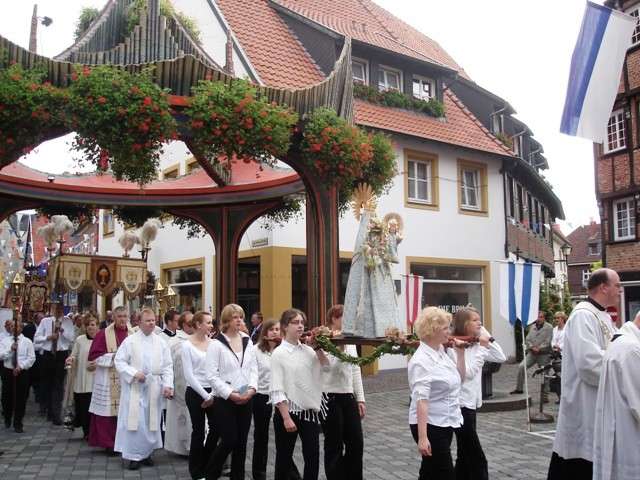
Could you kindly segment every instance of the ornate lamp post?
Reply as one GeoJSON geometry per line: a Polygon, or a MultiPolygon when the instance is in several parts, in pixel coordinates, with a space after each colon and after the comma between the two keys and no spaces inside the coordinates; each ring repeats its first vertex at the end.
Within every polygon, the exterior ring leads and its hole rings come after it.
{"type": "Polygon", "coordinates": [[[158,280],[153,290],[153,293],[156,301],[158,314],[157,314],[159,319],[163,313],[163,309],[162,304],[165,300],[165,294],[166,288],[161,284],[159,280],[158,280]]]}
{"type": "Polygon", "coordinates": [[[171,286],[167,286],[166,292],[163,297],[164,297],[166,303],[167,309],[175,307],[175,299],[177,295],[176,293],[171,286]]]}
{"type": "MultiPolygon", "coordinates": [[[[23,277],[18,271],[10,284],[11,292],[11,299],[13,311],[13,322],[14,332],[13,330],[14,341],[17,345],[18,337],[18,322],[19,304],[23,294],[25,282],[23,277]]],[[[14,366],[17,366],[17,347],[13,353],[14,366]]]]}

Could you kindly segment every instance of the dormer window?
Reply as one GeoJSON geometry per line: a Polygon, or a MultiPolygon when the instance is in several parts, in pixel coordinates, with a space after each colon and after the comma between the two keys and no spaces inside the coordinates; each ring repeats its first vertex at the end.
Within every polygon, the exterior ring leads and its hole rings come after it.
{"type": "Polygon", "coordinates": [[[497,134],[504,134],[504,118],[503,114],[496,111],[491,116],[491,125],[492,133],[497,134]]]}
{"type": "Polygon", "coordinates": [[[640,8],[637,4],[626,11],[627,14],[635,18],[636,18],[636,25],[632,35],[632,45],[634,46],[640,43],[640,8]]]}
{"type": "Polygon", "coordinates": [[[382,66],[380,68],[378,82],[378,87],[380,91],[394,90],[395,91],[401,91],[402,80],[402,76],[400,71],[388,67],[382,66]]]}
{"type": "Polygon", "coordinates": [[[413,75],[413,97],[427,101],[435,97],[435,82],[431,79],[423,76],[413,75]]]}
{"type": "Polygon", "coordinates": [[[523,152],[523,139],[522,135],[516,135],[513,139],[513,153],[514,153],[516,157],[518,157],[522,158],[523,152]]]}
{"type": "Polygon", "coordinates": [[[357,59],[352,59],[352,73],[354,81],[363,84],[368,84],[368,64],[365,60],[357,59]]]}

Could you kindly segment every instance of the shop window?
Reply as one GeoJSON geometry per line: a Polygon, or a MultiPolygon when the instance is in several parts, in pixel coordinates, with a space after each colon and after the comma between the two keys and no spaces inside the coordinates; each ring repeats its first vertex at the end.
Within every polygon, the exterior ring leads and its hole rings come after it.
{"type": "Polygon", "coordinates": [[[195,311],[203,310],[203,266],[201,262],[196,264],[183,266],[172,268],[162,268],[166,286],[171,286],[176,293],[175,304],[176,309],[180,311],[190,310],[195,311]]]}
{"type": "Polygon", "coordinates": [[[431,306],[436,306],[448,312],[453,313],[466,306],[470,305],[483,312],[484,278],[484,267],[472,266],[442,265],[428,265],[412,264],[410,268],[412,274],[424,277],[422,307],[431,306]]]}

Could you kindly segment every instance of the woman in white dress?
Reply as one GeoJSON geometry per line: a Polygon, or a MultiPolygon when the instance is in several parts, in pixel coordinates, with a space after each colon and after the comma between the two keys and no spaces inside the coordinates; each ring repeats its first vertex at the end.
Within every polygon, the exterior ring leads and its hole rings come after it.
{"type": "Polygon", "coordinates": [[[201,311],[194,314],[188,327],[194,331],[181,346],[181,362],[187,387],[184,396],[191,420],[192,428],[189,455],[189,471],[193,479],[198,479],[204,477],[206,464],[215,446],[216,441],[213,425],[213,395],[211,385],[207,377],[205,362],[208,348],[213,341],[209,337],[213,324],[212,316],[209,312],[201,311]],[[205,423],[208,423],[208,433],[205,440],[205,423]]]}
{"type": "Polygon", "coordinates": [[[98,320],[91,315],[86,315],[83,320],[83,324],[86,334],[80,335],[75,339],[72,351],[66,360],[66,364],[73,368],[74,374],[73,386],[74,408],[74,427],[82,427],[84,440],[88,438],[90,421],[89,409],[93,387],[94,373],[96,369],[96,361],[88,361],[88,355],[93,339],[98,331],[98,320]]]}
{"type": "MultiPolygon", "coordinates": [[[[363,470],[363,436],[361,419],[366,415],[365,401],[360,366],[344,362],[328,354],[329,370],[323,374],[324,386],[323,390],[327,400],[327,412],[322,424],[324,435],[324,463],[327,480],[362,480],[363,470]]],[[[327,313],[327,327],[335,331],[342,331],[343,305],[335,305],[327,313]]],[[[343,348],[346,353],[352,356],[357,356],[355,345],[348,345],[343,348]]]]}

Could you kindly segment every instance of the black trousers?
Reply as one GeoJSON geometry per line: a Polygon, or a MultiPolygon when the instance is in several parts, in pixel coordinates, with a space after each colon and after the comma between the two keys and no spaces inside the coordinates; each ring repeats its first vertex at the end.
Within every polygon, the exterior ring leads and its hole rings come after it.
{"type": "Polygon", "coordinates": [[[41,394],[42,389],[40,381],[41,377],[40,373],[42,368],[42,354],[36,351],[35,355],[36,359],[34,365],[29,369],[30,375],[30,387],[33,389],[35,400],[39,405],[42,403],[41,394]]]}
{"type": "MultiPolygon", "coordinates": [[[[427,437],[431,445],[432,456],[422,456],[422,460],[419,475],[419,480],[456,480],[450,448],[453,434],[453,427],[440,427],[429,424],[427,426],[427,437]]],[[[416,443],[418,443],[418,428],[416,424],[410,425],[411,432],[416,443]]]]}
{"type": "Polygon", "coordinates": [[[74,393],[74,411],[75,415],[74,422],[74,427],[81,427],[85,438],[89,436],[90,420],[89,407],[90,407],[92,392],[82,393],[74,393]]]}
{"type": "Polygon", "coordinates": [[[476,429],[476,410],[462,407],[461,410],[464,422],[462,426],[455,430],[455,434],[457,442],[457,457],[455,467],[455,476],[456,480],[488,480],[488,468],[487,461],[478,437],[476,429]]]}
{"type": "Polygon", "coordinates": [[[593,463],[587,460],[580,458],[565,459],[561,457],[555,452],[553,452],[550,463],[547,480],[564,480],[568,479],[575,480],[590,480],[593,476],[593,463]]]}
{"type": "Polygon", "coordinates": [[[69,353],[66,349],[65,351],[58,351],[54,353],[47,351],[43,352],[42,378],[41,379],[43,400],[49,419],[55,422],[61,422],[61,417],[62,401],[64,392],[65,376],[66,372],[65,367],[65,361],[69,353]]]}
{"type": "Polygon", "coordinates": [[[252,458],[252,476],[253,480],[267,480],[266,472],[268,456],[269,429],[273,408],[269,401],[269,396],[257,393],[253,399],[253,413],[254,433],[253,438],[254,442],[252,458]]]}
{"type": "MultiPolygon", "coordinates": [[[[203,400],[201,396],[191,387],[187,387],[185,394],[185,402],[190,415],[192,427],[191,439],[189,455],[189,471],[193,479],[198,479],[203,477],[205,473],[205,467],[213,451],[217,442],[217,436],[215,432],[214,424],[213,405],[205,409],[201,407],[203,400]],[[205,440],[205,420],[208,425],[208,433],[205,440]]],[[[212,388],[204,388],[209,394],[212,388]]]]}
{"type": "Polygon", "coordinates": [[[327,480],[363,480],[363,466],[362,462],[363,452],[363,437],[362,426],[357,403],[353,394],[345,394],[329,393],[328,410],[326,418],[321,422],[324,434],[324,463],[327,480]]]}
{"type": "Polygon", "coordinates": [[[6,425],[12,425],[17,428],[23,426],[23,422],[28,394],[29,382],[29,370],[21,371],[17,377],[14,377],[12,369],[2,367],[2,382],[1,401],[4,418],[6,425]]]}
{"type": "Polygon", "coordinates": [[[312,421],[302,420],[292,413],[291,417],[297,428],[297,432],[287,432],[284,426],[284,421],[279,411],[276,409],[274,416],[274,424],[276,451],[275,472],[275,480],[288,480],[293,467],[293,455],[296,441],[299,435],[301,440],[304,463],[304,467],[303,480],[317,480],[319,471],[319,436],[320,426],[316,423],[312,421]]]}
{"type": "Polygon", "coordinates": [[[220,440],[215,448],[206,468],[206,480],[216,480],[220,477],[224,463],[229,454],[232,454],[230,480],[245,480],[246,443],[251,422],[252,400],[244,405],[237,405],[231,401],[216,397],[213,406],[213,413],[214,427],[220,440]]]}

